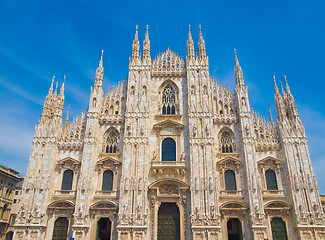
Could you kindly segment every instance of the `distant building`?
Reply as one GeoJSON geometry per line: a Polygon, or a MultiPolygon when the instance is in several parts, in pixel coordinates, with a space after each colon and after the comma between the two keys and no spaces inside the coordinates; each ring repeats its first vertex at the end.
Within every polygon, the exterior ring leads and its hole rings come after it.
{"type": "Polygon", "coordinates": [[[11,240],[13,236],[14,229],[14,225],[16,220],[19,208],[19,204],[20,204],[22,192],[23,178],[21,178],[21,181],[16,184],[16,188],[14,192],[13,198],[13,202],[11,208],[9,221],[9,225],[6,231],[6,236],[5,240],[11,240]]]}
{"type": "Polygon", "coordinates": [[[24,180],[22,198],[15,226],[14,239],[26,240],[39,239],[45,240],[74,238],[80,240],[237,240],[314,240],[325,239],[325,219],[316,179],[313,172],[304,127],[298,113],[294,98],[287,82],[279,90],[275,81],[275,106],[277,114],[275,122],[272,117],[268,120],[251,109],[248,91],[236,53],[234,75],[236,86],[234,92],[217,82],[209,76],[209,63],[201,30],[199,37],[197,54],[190,30],[188,34],[186,60],[168,48],[155,58],[151,60],[149,34],[147,29],[141,55],[137,30],[133,42],[127,78],[105,93],[103,89],[103,56],[101,57],[90,93],[88,110],[70,121],[68,115],[64,123],[62,115],[65,96],[64,85],[59,89],[52,84],[45,99],[43,111],[36,127],[27,174],[24,180]]]}
{"type": "Polygon", "coordinates": [[[11,235],[11,238],[7,238],[6,236],[6,232],[8,227],[10,223],[10,213],[12,209],[14,200],[15,192],[16,185],[21,181],[21,178],[17,175],[20,174],[16,171],[10,168],[0,165],[0,240],[7,239],[5,240],[9,239],[13,238],[12,237],[13,232],[9,233],[8,237],[10,237],[11,235]]]}

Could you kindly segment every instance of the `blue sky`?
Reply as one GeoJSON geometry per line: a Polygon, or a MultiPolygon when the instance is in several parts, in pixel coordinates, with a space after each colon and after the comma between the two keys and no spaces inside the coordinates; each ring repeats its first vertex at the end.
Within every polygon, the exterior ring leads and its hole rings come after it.
{"type": "Polygon", "coordinates": [[[299,114],[306,128],[312,162],[321,193],[325,194],[325,175],[321,173],[325,167],[325,152],[320,151],[325,146],[325,113],[323,93],[325,86],[324,68],[325,42],[325,1],[168,1],[55,1],[32,0],[28,1],[10,1],[0,0],[0,108],[1,112],[0,125],[0,163],[17,170],[24,176],[27,168],[35,126],[40,116],[43,103],[54,74],[61,85],[64,73],[66,77],[66,90],[65,113],[70,103],[71,109],[71,119],[87,107],[89,94],[102,48],[104,52],[104,90],[128,75],[128,62],[135,30],[135,25],[139,24],[139,36],[141,44],[144,38],[145,26],[149,25],[152,58],[169,47],[185,58],[188,24],[191,24],[192,35],[196,46],[198,38],[198,25],[201,24],[209,59],[211,76],[234,89],[234,62],[233,49],[236,48],[240,63],[244,72],[245,82],[248,86],[251,106],[268,118],[267,104],[270,104],[274,115],[274,95],[272,75],[274,74],[279,82],[286,75],[297,104],[299,114]]]}

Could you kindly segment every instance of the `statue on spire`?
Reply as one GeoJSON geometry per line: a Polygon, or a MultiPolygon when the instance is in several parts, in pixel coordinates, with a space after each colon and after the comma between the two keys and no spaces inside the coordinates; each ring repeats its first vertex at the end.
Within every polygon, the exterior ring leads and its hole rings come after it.
{"type": "Polygon", "coordinates": [[[189,30],[188,34],[187,47],[187,60],[194,60],[195,55],[194,50],[194,44],[191,33],[190,29],[190,25],[188,26],[189,30]]]}
{"type": "Polygon", "coordinates": [[[96,70],[95,82],[94,86],[96,87],[100,87],[102,86],[103,76],[103,70],[104,72],[103,63],[103,51],[104,53],[103,49],[101,53],[101,57],[99,63],[99,64],[96,70]]]}
{"type": "Polygon", "coordinates": [[[145,40],[143,42],[143,58],[144,60],[148,60],[149,62],[151,61],[150,52],[150,43],[148,29],[148,25],[145,27],[147,27],[146,29],[145,40]]]}
{"type": "Polygon", "coordinates": [[[238,57],[237,59],[236,49],[234,49],[235,59],[235,77],[236,85],[244,85],[244,82],[242,70],[240,65],[239,64],[238,57]]]}
{"type": "Polygon", "coordinates": [[[206,53],[205,44],[201,30],[201,25],[199,25],[199,29],[200,33],[199,34],[198,49],[198,54],[200,59],[202,59],[206,57],[206,53]]]}
{"type": "Polygon", "coordinates": [[[139,47],[138,32],[138,25],[136,25],[136,29],[135,38],[133,41],[132,48],[132,59],[138,59],[139,57],[139,47]]]}

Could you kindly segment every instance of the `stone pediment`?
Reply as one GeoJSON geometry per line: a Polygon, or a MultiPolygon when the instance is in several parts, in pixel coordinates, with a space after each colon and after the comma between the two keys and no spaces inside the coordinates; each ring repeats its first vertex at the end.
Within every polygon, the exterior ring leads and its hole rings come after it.
{"type": "Polygon", "coordinates": [[[60,200],[53,202],[48,205],[48,209],[54,209],[59,210],[68,209],[73,210],[75,207],[75,203],[71,201],[67,200],[60,200]]]}
{"type": "Polygon", "coordinates": [[[57,164],[59,171],[63,170],[64,169],[70,169],[74,171],[78,171],[79,168],[81,163],[77,160],[71,157],[66,157],[66,158],[59,160],[57,164]]]}
{"type": "Polygon", "coordinates": [[[267,162],[274,162],[276,165],[280,165],[281,163],[282,162],[278,159],[272,156],[268,156],[258,161],[258,164],[267,164],[267,162]]]}
{"type": "Polygon", "coordinates": [[[163,179],[157,180],[150,184],[148,188],[151,189],[164,188],[162,187],[166,185],[170,186],[174,186],[180,189],[182,189],[186,190],[190,187],[186,183],[178,179],[172,178],[165,178],[163,179]]]}
{"type": "Polygon", "coordinates": [[[168,127],[173,127],[179,129],[183,129],[184,127],[185,126],[181,123],[172,119],[166,119],[164,120],[159,122],[153,125],[155,126],[152,126],[156,129],[160,129],[168,127]]]}
{"type": "Polygon", "coordinates": [[[96,165],[97,165],[99,172],[102,169],[111,169],[115,172],[117,172],[118,167],[121,163],[121,162],[111,156],[107,156],[103,158],[99,160],[98,160],[96,165]]]}
{"type": "Polygon", "coordinates": [[[246,210],[247,208],[247,207],[244,203],[236,201],[228,201],[224,203],[220,206],[220,210],[246,210]]]}
{"type": "Polygon", "coordinates": [[[241,161],[239,159],[232,156],[225,156],[225,157],[217,161],[217,164],[220,165],[225,164],[229,162],[231,162],[235,164],[236,165],[240,165],[241,163],[241,161]]]}
{"type": "Polygon", "coordinates": [[[58,161],[58,165],[59,165],[69,164],[80,165],[80,161],[77,160],[71,157],[67,157],[58,161]]]}
{"type": "Polygon", "coordinates": [[[114,210],[118,209],[118,205],[114,202],[110,201],[100,201],[95,203],[90,206],[90,210],[103,210],[114,209],[114,210]]]}
{"type": "Polygon", "coordinates": [[[264,205],[264,208],[267,210],[276,210],[291,209],[290,205],[287,203],[283,201],[279,201],[273,200],[268,202],[267,201],[264,205]]]}

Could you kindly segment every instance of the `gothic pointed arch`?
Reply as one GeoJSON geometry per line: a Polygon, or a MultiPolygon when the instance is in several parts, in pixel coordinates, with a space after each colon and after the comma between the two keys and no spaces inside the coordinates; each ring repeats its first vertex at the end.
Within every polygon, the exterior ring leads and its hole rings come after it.
{"type": "Polygon", "coordinates": [[[117,129],[113,127],[111,127],[105,132],[104,137],[103,153],[119,153],[120,149],[119,150],[120,135],[117,129]]]}
{"type": "Polygon", "coordinates": [[[222,153],[232,153],[236,152],[235,137],[233,132],[230,128],[226,127],[223,127],[219,132],[218,136],[219,138],[219,152],[222,153]]]}
{"type": "Polygon", "coordinates": [[[159,89],[160,101],[160,114],[167,115],[172,115],[179,114],[179,99],[178,94],[179,96],[179,90],[177,86],[174,82],[170,80],[166,80],[161,86],[159,89]]]}

